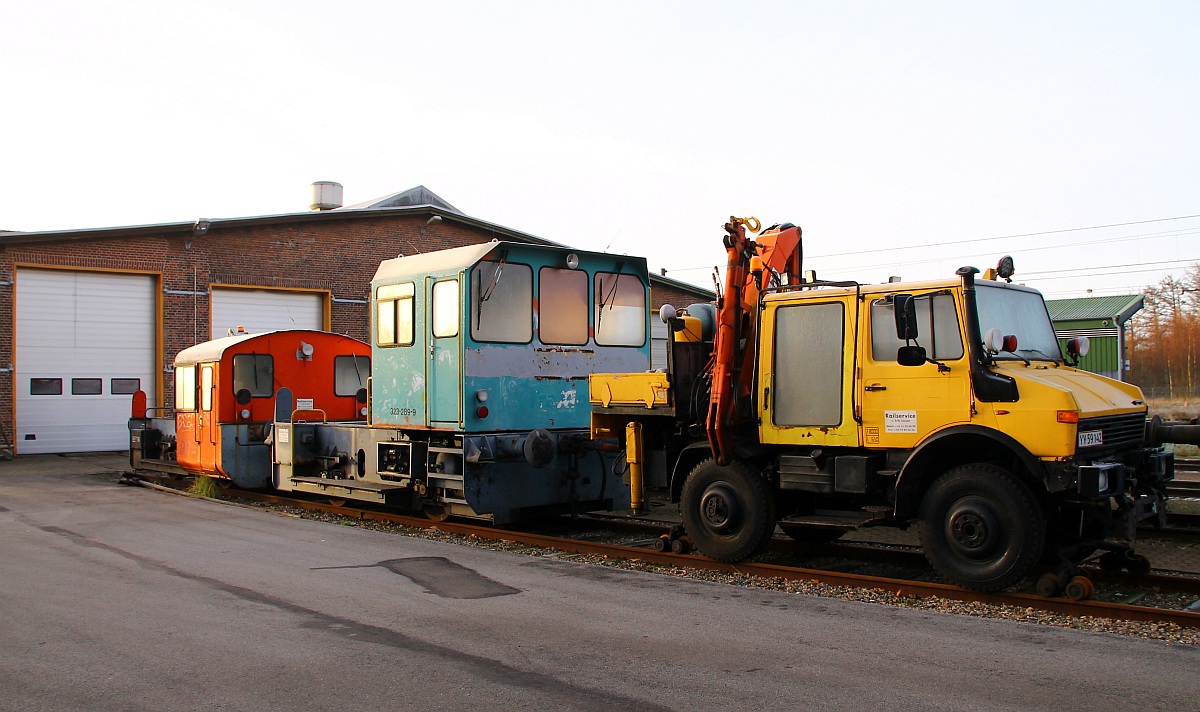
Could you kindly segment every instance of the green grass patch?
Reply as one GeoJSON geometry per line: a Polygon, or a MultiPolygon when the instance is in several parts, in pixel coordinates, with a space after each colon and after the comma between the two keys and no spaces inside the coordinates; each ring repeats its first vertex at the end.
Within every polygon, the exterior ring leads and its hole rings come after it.
{"type": "Polygon", "coordinates": [[[196,477],[188,492],[194,495],[211,498],[219,498],[221,494],[221,490],[214,478],[203,476],[196,477]]]}

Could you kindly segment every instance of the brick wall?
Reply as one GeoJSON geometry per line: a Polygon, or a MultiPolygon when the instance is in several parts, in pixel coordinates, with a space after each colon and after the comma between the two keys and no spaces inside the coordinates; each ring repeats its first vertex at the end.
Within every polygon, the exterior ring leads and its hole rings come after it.
{"type": "MultiPolygon", "coordinates": [[[[0,368],[11,368],[13,361],[14,310],[13,297],[16,265],[149,273],[161,275],[164,354],[160,370],[170,365],[178,351],[209,338],[209,285],[213,283],[288,289],[317,289],[331,292],[330,330],[366,341],[369,337],[369,315],[367,301],[369,297],[369,281],[383,259],[484,242],[502,236],[489,229],[446,219],[427,227],[428,213],[407,213],[336,220],[313,220],[231,227],[216,221],[205,235],[193,238],[189,232],[177,232],[0,245],[0,315],[0,368]]],[[[0,413],[4,414],[4,433],[12,443],[14,413],[13,374],[10,369],[0,380],[0,413]]],[[[654,309],[668,301],[679,308],[703,299],[667,285],[653,285],[651,299],[654,309]]],[[[173,404],[173,382],[168,373],[163,380],[162,403],[173,404]]]]}

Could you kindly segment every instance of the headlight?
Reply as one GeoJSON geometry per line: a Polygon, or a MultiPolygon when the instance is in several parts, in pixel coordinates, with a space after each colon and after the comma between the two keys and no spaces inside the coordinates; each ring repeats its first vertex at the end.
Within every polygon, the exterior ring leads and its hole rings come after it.
{"type": "Polygon", "coordinates": [[[1078,479],[1078,490],[1081,495],[1091,498],[1106,498],[1119,492],[1124,487],[1123,478],[1123,466],[1116,463],[1101,463],[1089,465],[1083,465],[1079,467],[1077,475],[1078,479]]]}

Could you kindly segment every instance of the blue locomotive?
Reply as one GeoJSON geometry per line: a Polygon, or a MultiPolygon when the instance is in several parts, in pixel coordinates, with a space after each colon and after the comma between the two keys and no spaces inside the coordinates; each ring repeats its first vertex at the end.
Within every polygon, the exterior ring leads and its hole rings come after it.
{"type": "Polygon", "coordinates": [[[278,489],[322,494],[332,498],[387,503],[438,517],[455,515],[508,523],[538,513],[567,510],[618,509],[629,507],[630,491],[623,479],[624,462],[589,439],[588,374],[644,371],[650,368],[649,283],[645,259],[518,243],[492,242],[383,261],[371,282],[372,374],[368,384],[368,421],[364,424],[319,422],[282,390],[275,409],[273,485],[278,489]]]}

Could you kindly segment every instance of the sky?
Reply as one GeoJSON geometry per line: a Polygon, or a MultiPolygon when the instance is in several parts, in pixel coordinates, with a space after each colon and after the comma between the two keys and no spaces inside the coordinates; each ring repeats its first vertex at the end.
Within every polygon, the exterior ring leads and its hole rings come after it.
{"type": "Polygon", "coordinates": [[[1056,298],[1136,293],[1200,259],[1200,2],[655,2],[311,0],[125,0],[119,3],[42,0],[7,5],[0,31],[0,229],[30,231],[151,224],[307,211],[311,181],[339,181],[349,206],[422,184],[470,216],[583,249],[640,255],[671,277],[711,288],[713,266],[724,264],[722,225],[731,215],[802,226],[807,267],[824,279],[870,281],[940,278],[967,264],[983,269],[1011,254],[1020,281],[1056,298]]]}

